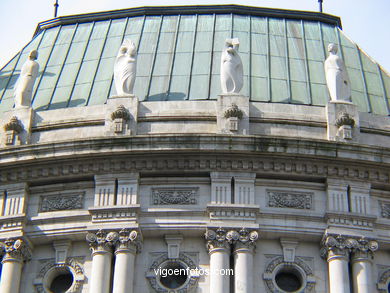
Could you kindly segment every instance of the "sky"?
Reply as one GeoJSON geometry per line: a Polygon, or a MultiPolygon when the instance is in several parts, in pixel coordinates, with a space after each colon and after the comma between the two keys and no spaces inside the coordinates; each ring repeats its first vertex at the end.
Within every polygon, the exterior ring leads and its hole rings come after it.
{"type": "MultiPolygon", "coordinates": [[[[390,0],[323,0],[323,12],[341,17],[344,32],[370,56],[380,64],[386,71],[390,73],[390,0]]],[[[0,69],[30,41],[38,23],[53,18],[55,0],[0,0],[0,69]]],[[[59,7],[58,16],[104,11],[143,6],[195,5],[216,4],[234,4],[251,6],[314,11],[318,11],[318,0],[238,0],[234,1],[210,0],[180,0],[150,0],[146,1],[130,0],[59,0],[59,7]]]]}

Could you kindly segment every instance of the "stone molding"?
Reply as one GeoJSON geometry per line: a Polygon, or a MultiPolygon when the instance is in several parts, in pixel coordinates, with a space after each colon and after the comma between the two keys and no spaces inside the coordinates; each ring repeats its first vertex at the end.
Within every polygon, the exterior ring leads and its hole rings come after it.
{"type": "Polygon", "coordinates": [[[152,204],[155,205],[193,205],[197,204],[198,193],[199,189],[198,187],[182,187],[174,188],[162,187],[160,188],[152,188],[152,204]]]}
{"type": "Polygon", "coordinates": [[[312,270],[310,267],[302,258],[298,257],[295,258],[294,262],[285,262],[283,256],[277,256],[272,259],[268,264],[263,275],[263,279],[266,284],[267,291],[274,293],[285,293],[285,291],[280,290],[276,284],[275,277],[278,272],[284,268],[292,269],[296,270],[301,274],[303,286],[299,292],[306,293],[313,292],[316,282],[316,280],[312,270]]]}
{"type": "Polygon", "coordinates": [[[244,248],[249,249],[254,249],[259,236],[258,231],[243,228],[239,230],[221,228],[221,227],[216,230],[207,229],[205,234],[205,238],[207,242],[206,246],[209,252],[212,253],[216,250],[221,249],[226,249],[229,253],[231,245],[233,245],[235,250],[244,248]]]}
{"type": "MultiPolygon", "coordinates": [[[[86,174],[101,174],[123,172],[138,172],[146,170],[151,171],[164,171],[173,169],[187,171],[196,170],[201,172],[213,170],[224,171],[235,171],[276,173],[282,175],[319,176],[323,176],[335,178],[343,178],[346,180],[364,180],[372,182],[390,183],[390,173],[387,169],[383,169],[379,167],[364,167],[353,165],[348,165],[346,162],[341,169],[339,164],[325,163],[321,161],[308,160],[304,161],[273,158],[248,159],[242,158],[236,159],[231,157],[227,158],[222,156],[218,158],[196,157],[188,156],[181,159],[169,157],[163,157],[157,160],[146,157],[130,158],[105,158],[94,160],[93,162],[86,160],[71,161],[67,160],[62,162],[58,160],[43,166],[27,166],[23,170],[17,169],[12,169],[6,170],[5,168],[0,171],[0,184],[5,184],[10,182],[27,181],[42,179],[58,178],[60,176],[78,175],[83,176],[86,174]]],[[[337,160],[334,156],[332,160],[337,160]]]]}
{"type": "Polygon", "coordinates": [[[388,293],[388,288],[390,281],[390,268],[388,268],[380,274],[377,284],[377,288],[379,292],[380,293],[388,293]]]}
{"type": "Polygon", "coordinates": [[[86,241],[89,243],[92,254],[99,253],[111,253],[113,249],[117,252],[127,251],[136,253],[141,251],[141,247],[142,237],[139,231],[135,230],[123,229],[119,231],[113,231],[107,232],[103,230],[99,230],[95,233],[87,233],[86,237],[86,241]]]}
{"type": "Polygon", "coordinates": [[[10,261],[16,261],[21,262],[30,260],[31,256],[31,250],[27,243],[24,240],[20,239],[8,239],[3,242],[0,242],[0,254],[4,254],[3,261],[3,262],[10,261]]]}
{"type": "Polygon", "coordinates": [[[70,293],[75,293],[80,292],[83,284],[85,280],[85,277],[83,269],[79,259],[74,258],[70,258],[64,263],[59,264],[52,260],[47,260],[43,262],[41,267],[35,280],[34,281],[34,285],[37,293],[45,293],[49,292],[50,282],[58,273],[66,272],[70,272],[73,276],[73,281],[72,286],[65,292],[70,293]]]}
{"type": "Polygon", "coordinates": [[[328,262],[335,258],[347,257],[349,253],[352,253],[353,260],[358,261],[362,260],[362,258],[367,259],[373,255],[373,252],[378,251],[379,245],[377,241],[360,237],[349,236],[339,235],[326,235],[322,242],[321,256],[327,259],[328,262]]]}
{"type": "Polygon", "coordinates": [[[267,190],[268,198],[268,206],[275,208],[284,208],[305,209],[312,209],[313,193],[302,192],[298,192],[279,190],[267,190]]]}
{"type": "Polygon", "coordinates": [[[83,207],[85,192],[81,192],[76,194],[67,194],[49,195],[41,196],[41,200],[39,212],[46,212],[66,210],[82,209],[83,207]]]}

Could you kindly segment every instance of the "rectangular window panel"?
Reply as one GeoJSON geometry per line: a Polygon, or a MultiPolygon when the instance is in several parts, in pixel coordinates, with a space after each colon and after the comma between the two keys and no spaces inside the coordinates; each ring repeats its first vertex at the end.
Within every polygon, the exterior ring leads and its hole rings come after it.
{"type": "Polygon", "coordinates": [[[252,33],[257,33],[266,34],[268,33],[267,28],[267,19],[262,17],[251,17],[251,29],[252,33]]]}
{"type": "Polygon", "coordinates": [[[356,48],[356,45],[347,37],[346,36],[343,32],[344,31],[339,30],[340,34],[341,45],[344,47],[355,48],[356,48]]]}
{"type": "Polygon", "coordinates": [[[150,33],[145,33],[145,31],[142,35],[138,52],[141,53],[154,53],[157,45],[158,35],[156,32],[150,33]]]}
{"type": "Polygon", "coordinates": [[[98,81],[107,80],[111,80],[113,76],[113,73],[115,58],[108,58],[104,59],[101,59],[100,62],[98,70],[95,78],[95,82],[98,81]]]}
{"type": "Polygon", "coordinates": [[[338,38],[336,34],[335,28],[334,26],[322,23],[321,22],[321,26],[323,37],[325,47],[327,47],[329,43],[338,43],[338,38]]]}
{"type": "Polygon", "coordinates": [[[383,91],[381,82],[378,73],[365,72],[365,76],[367,88],[368,93],[374,95],[379,96],[383,96],[383,91]]]}
{"type": "Polygon", "coordinates": [[[77,43],[72,43],[66,61],[66,63],[80,63],[82,59],[84,53],[85,47],[86,49],[87,42],[81,42],[77,43]]]}
{"type": "Polygon", "coordinates": [[[326,105],[329,99],[329,96],[327,86],[322,84],[313,84],[312,82],[311,86],[312,102],[313,105],[324,106],[326,105]]]}
{"type": "Polygon", "coordinates": [[[360,55],[362,60],[362,63],[364,71],[373,72],[371,73],[376,73],[378,72],[377,65],[373,60],[362,51],[360,51],[360,55]]]}
{"type": "Polygon", "coordinates": [[[193,100],[200,99],[208,99],[209,77],[208,75],[192,75],[191,85],[189,98],[193,100]]]}
{"type": "Polygon", "coordinates": [[[210,99],[217,99],[218,97],[218,95],[220,95],[222,91],[221,88],[221,84],[220,75],[218,74],[212,74],[211,77],[211,82],[210,95],[210,99]]]}
{"type": "Polygon", "coordinates": [[[358,106],[359,111],[364,112],[368,112],[368,107],[367,100],[363,92],[356,91],[352,90],[351,94],[352,100],[352,102],[358,106]]]}
{"type": "Polygon", "coordinates": [[[192,52],[193,47],[194,33],[192,32],[179,32],[177,38],[177,42],[176,53],[183,52],[192,52]]]}
{"type": "Polygon", "coordinates": [[[165,100],[167,95],[168,88],[169,78],[168,76],[154,76],[151,83],[150,88],[149,97],[148,95],[148,100],[165,100]]]}
{"type": "Polygon", "coordinates": [[[177,76],[173,75],[172,78],[170,87],[170,91],[167,98],[169,100],[185,100],[187,96],[187,94],[189,83],[189,76],[177,76]]]}
{"type": "Polygon", "coordinates": [[[215,52],[213,55],[213,59],[212,74],[220,75],[221,63],[221,57],[222,53],[220,52],[215,52]]]}
{"type": "Polygon", "coordinates": [[[276,57],[271,57],[271,76],[272,78],[283,79],[287,79],[287,73],[286,58],[276,57]]]}
{"type": "Polygon", "coordinates": [[[50,58],[47,65],[48,66],[60,65],[63,64],[66,57],[66,55],[69,49],[70,44],[64,44],[62,45],[55,45],[55,46],[52,51],[50,58]]]}
{"type": "Polygon", "coordinates": [[[165,54],[161,53],[156,56],[155,66],[154,67],[153,76],[156,76],[169,75],[171,67],[173,54],[165,54]]]}
{"type": "Polygon", "coordinates": [[[291,80],[298,81],[306,82],[307,81],[306,76],[306,69],[305,60],[301,59],[289,59],[290,69],[290,76],[291,80]]]}
{"type": "Polygon", "coordinates": [[[271,56],[276,56],[285,57],[286,55],[286,42],[284,37],[271,35],[270,38],[270,50],[271,56]]]}
{"type": "Polygon", "coordinates": [[[306,58],[305,53],[305,49],[304,44],[302,39],[292,38],[288,38],[288,45],[289,57],[291,58],[295,58],[304,59],[306,58]]]}
{"type": "Polygon", "coordinates": [[[175,75],[184,75],[189,76],[190,74],[191,67],[190,67],[192,56],[192,54],[190,53],[176,53],[175,55],[175,59],[172,74],[175,75]]]}
{"type": "Polygon", "coordinates": [[[137,78],[134,87],[134,92],[136,96],[140,98],[140,100],[144,100],[147,94],[147,91],[148,89],[146,85],[147,85],[149,81],[149,77],[143,77],[137,76],[137,78]]]}
{"type": "Polygon", "coordinates": [[[234,31],[245,32],[247,32],[247,34],[250,30],[250,19],[248,16],[234,15],[234,31]]]}
{"type": "Polygon", "coordinates": [[[287,82],[288,81],[284,80],[271,79],[271,86],[272,102],[279,102],[288,103],[289,99],[288,98],[288,87],[287,82]]]}
{"type": "Polygon", "coordinates": [[[215,27],[215,31],[228,31],[230,32],[232,25],[232,19],[231,15],[217,15],[216,18],[215,27]]]}
{"type": "Polygon", "coordinates": [[[91,84],[92,83],[85,83],[83,84],[79,84],[75,85],[71,99],[69,105],[69,107],[84,106],[86,103],[89,95],[91,84]]]}
{"type": "Polygon", "coordinates": [[[125,29],[126,21],[128,19],[124,18],[121,18],[123,19],[116,19],[112,20],[108,34],[109,39],[110,38],[113,37],[118,36],[122,37],[125,29]]]}
{"type": "Polygon", "coordinates": [[[106,37],[110,22],[111,21],[99,21],[94,24],[93,30],[91,35],[90,40],[93,40],[102,39],[106,37]]]}
{"type": "Polygon", "coordinates": [[[235,32],[234,35],[235,38],[238,38],[240,43],[238,51],[240,53],[249,53],[250,40],[249,39],[249,32],[235,32]]]}
{"type": "Polygon", "coordinates": [[[386,102],[384,97],[383,96],[371,95],[370,93],[369,97],[372,110],[372,111],[374,114],[383,115],[389,115],[390,113],[388,113],[387,108],[386,102]]]}
{"type": "Polygon", "coordinates": [[[74,36],[73,43],[76,42],[87,42],[88,39],[90,35],[93,25],[92,23],[86,23],[82,24],[79,24],[79,25],[76,32],[74,36]]]}
{"type": "Polygon", "coordinates": [[[286,20],[287,30],[287,36],[293,38],[301,38],[303,37],[302,32],[302,26],[300,21],[292,20],[286,20]]]}
{"type": "Polygon", "coordinates": [[[178,16],[164,16],[161,28],[161,32],[165,32],[164,33],[168,32],[172,32],[172,33],[176,32],[178,19],[178,16]]]}
{"type": "Polygon", "coordinates": [[[318,22],[314,22],[304,21],[305,38],[308,40],[320,40],[320,35],[319,24],[318,22]]]}
{"type": "Polygon", "coordinates": [[[256,101],[262,101],[266,102],[269,101],[268,90],[268,78],[258,77],[252,77],[251,82],[251,100],[256,101]]]}
{"type": "Polygon", "coordinates": [[[387,74],[383,69],[380,69],[381,74],[385,88],[387,97],[390,101],[390,76],[388,75],[387,74]]]}
{"type": "Polygon", "coordinates": [[[345,65],[348,67],[358,69],[360,70],[360,61],[358,53],[357,48],[343,47],[344,59],[345,65]]]}
{"type": "Polygon", "coordinates": [[[210,68],[210,64],[211,54],[209,53],[195,53],[194,57],[192,74],[194,75],[203,74],[209,74],[210,68]]]}
{"type": "Polygon", "coordinates": [[[50,98],[52,94],[53,89],[52,88],[49,88],[45,89],[40,89],[37,93],[36,97],[34,99],[32,107],[37,111],[39,111],[46,110],[49,104],[50,98]]]}
{"type": "Polygon", "coordinates": [[[272,35],[285,36],[285,28],[283,19],[271,18],[269,18],[269,34],[272,35]]]}
{"type": "MultiPolygon", "coordinates": [[[[210,52],[212,49],[212,43],[209,41],[212,40],[213,36],[212,32],[200,32],[198,31],[196,35],[195,51],[198,52],[210,52]]],[[[222,44],[222,49],[224,45],[225,44],[222,44]]]]}
{"type": "Polygon", "coordinates": [[[100,58],[101,52],[103,48],[104,43],[104,39],[98,39],[94,40],[91,40],[88,45],[87,50],[84,57],[84,61],[96,60],[100,58]]]}
{"type": "Polygon", "coordinates": [[[101,59],[102,58],[116,57],[118,55],[119,49],[122,43],[122,37],[113,37],[107,39],[105,45],[101,59]]]}
{"type": "Polygon", "coordinates": [[[145,21],[144,28],[143,32],[146,33],[152,33],[158,31],[159,31],[159,29],[161,21],[161,17],[157,16],[155,17],[147,17],[145,21]]]}
{"type": "Polygon", "coordinates": [[[62,26],[56,41],[56,46],[58,45],[69,44],[72,40],[72,36],[73,36],[76,25],[69,25],[65,26],[62,26]]]}
{"type": "Polygon", "coordinates": [[[90,97],[90,99],[88,103],[88,105],[96,105],[103,104],[106,102],[108,95],[109,89],[111,82],[111,78],[110,80],[96,81],[94,82],[90,97]]]}
{"type": "Polygon", "coordinates": [[[53,96],[52,100],[50,104],[49,109],[54,109],[63,108],[67,107],[67,104],[71,93],[72,87],[73,86],[68,86],[66,87],[57,87],[53,96]]]}
{"type": "Polygon", "coordinates": [[[150,75],[153,58],[153,54],[139,54],[137,57],[137,77],[140,76],[148,76],[150,75]],[[139,65],[143,64],[142,65],[142,66],[139,65]]]}
{"type": "Polygon", "coordinates": [[[194,15],[182,15],[181,17],[179,29],[179,32],[193,32],[195,31],[196,21],[196,16],[194,15]]]}
{"type": "Polygon", "coordinates": [[[267,35],[261,34],[252,34],[251,37],[252,37],[251,44],[251,52],[254,54],[264,54],[264,55],[268,54],[268,48],[267,50],[268,42],[267,35]]]}
{"type": "Polygon", "coordinates": [[[144,21],[144,17],[130,17],[125,31],[125,35],[126,37],[129,35],[141,33],[143,25],[144,21]]]}
{"type": "Polygon", "coordinates": [[[291,103],[302,104],[307,104],[309,103],[308,92],[307,84],[308,83],[304,82],[291,81],[291,94],[292,98],[291,99],[291,103]]]}
{"type": "Polygon", "coordinates": [[[364,92],[364,85],[361,71],[357,69],[347,68],[348,74],[350,79],[352,91],[353,90],[364,92]]]}
{"type": "Polygon", "coordinates": [[[175,45],[175,33],[169,32],[170,33],[166,33],[162,32],[160,35],[158,47],[158,52],[161,53],[171,53],[174,51],[175,45]]]}
{"type": "Polygon", "coordinates": [[[326,57],[324,54],[324,50],[323,50],[321,41],[315,40],[306,40],[307,56],[308,60],[314,60],[324,62],[325,59],[326,61],[326,57]]]}
{"type": "Polygon", "coordinates": [[[59,72],[60,71],[62,66],[61,65],[57,65],[55,66],[51,66],[47,67],[41,78],[41,81],[39,85],[39,90],[44,89],[50,88],[54,88],[59,72]]]}
{"type": "Polygon", "coordinates": [[[259,77],[267,77],[268,75],[268,65],[267,56],[265,55],[257,55],[253,54],[252,57],[252,64],[251,68],[252,72],[252,76],[259,77]]]}
{"type": "Polygon", "coordinates": [[[212,32],[213,30],[214,16],[212,15],[198,15],[197,32],[212,32]]]}
{"type": "Polygon", "coordinates": [[[320,83],[324,84],[326,83],[324,67],[323,62],[317,61],[308,61],[309,72],[310,78],[311,83],[320,83]]]}

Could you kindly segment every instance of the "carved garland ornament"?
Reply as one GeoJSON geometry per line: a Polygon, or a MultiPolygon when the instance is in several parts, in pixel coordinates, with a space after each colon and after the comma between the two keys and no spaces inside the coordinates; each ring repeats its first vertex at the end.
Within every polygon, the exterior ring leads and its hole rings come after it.
{"type": "Polygon", "coordinates": [[[390,202],[380,202],[381,211],[381,215],[382,217],[390,219],[390,202]]]}
{"type": "Polygon", "coordinates": [[[50,195],[41,197],[40,213],[41,212],[57,211],[64,210],[68,210],[79,209],[83,208],[84,194],[85,193],[80,193],[82,194],[61,195],[63,194],[57,195],[50,195]]]}
{"type": "Polygon", "coordinates": [[[313,292],[316,282],[311,268],[300,258],[296,257],[294,262],[285,262],[283,256],[278,256],[271,260],[271,261],[267,266],[263,275],[263,279],[266,284],[268,291],[274,293],[284,293],[285,291],[279,289],[276,283],[275,278],[278,272],[284,269],[288,268],[289,271],[293,270],[298,273],[301,277],[302,281],[302,285],[299,291],[303,293],[313,292]]]}
{"type": "Polygon", "coordinates": [[[70,288],[65,293],[73,293],[80,292],[85,279],[84,273],[80,263],[77,262],[74,258],[70,258],[66,263],[62,264],[58,264],[53,260],[45,262],[43,266],[39,272],[37,278],[34,283],[37,293],[45,293],[52,292],[49,290],[51,283],[50,285],[50,281],[58,275],[64,273],[71,273],[73,277],[73,282],[70,288]]]}
{"type": "Polygon", "coordinates": [[[162,254],[161,256],[154,260],[146,275],[146,279],[147,278],[151,286],[156,292],[165,293],[184,293],[191,292],[196,288],[199,278],[199,274],[191,274],[191,270],[193,272],[198,270],[197,266],[193,261],[186,253],[180,252],[178,259],[169,259],[167,253],[162,254]],[[182,286],[177,289],[168,289],[160,283],[160,277],[155,273],[162,269],[167,264],[177,263],[184,268],[190,272],[189,277],[188,275],[186,282],[182,286]]]}
{"type": "Polygon", "coordinates": [[[267,190],[268,196],[268,206],[271,207],[284,208],[307,209],[312,209],[312,198],[313,194],[311,193],[295,192],[285,191],[267,190]]]}
{"type": "Polygon", "coordinates": [[[152,200],[153,204],[158,205],[184,205],[197,204],[198,188],[152,188],[152,200]]]}

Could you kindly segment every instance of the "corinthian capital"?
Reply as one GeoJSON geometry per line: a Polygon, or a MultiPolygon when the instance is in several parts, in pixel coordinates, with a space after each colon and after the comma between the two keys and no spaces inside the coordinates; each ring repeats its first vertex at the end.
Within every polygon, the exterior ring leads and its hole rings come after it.
{"type": "Polygon", "coordinates": [[[218,249],[224,249],[228,250],[230,249],[230,245],[226,237],[227,233],[225,229],[221,228],[219,228],[215,231],[210,229],[207,229],[205,234],[205,238],[207,242],[206,246],[209,252],[210,253],[218,249]]]}
{"type": "Polygon", "coordinates": [[[112,247],[113,247],[118,240],[120,235],[116,232],[110,232],[108,233],[102,230],[100,230],[95,233],[88,233],[86,236],[86,240],[89,244],[93,254],[95,253],[102,252],[111,252],[112,247]]]}
{"type": "Polygon", "coordinates": [[[123,251],[129,251],[134,253],[138,253],[141,251],[142,245],[142,236],[140,232],[135,230],[123,229],[118,233],[119,237],[116,243],[116,253],[123,251]]]}
{"type": "Polygon", "coordinates": [[[3,261],[20,261],[20,262],[28,260],[31,258],[31,251],[26,242],[21,239],[8,239],[3,242],[0,242],[0,249],[1,253],[0,254],[4,254],[3,261]]]}
{"type": "Polygon", "coordinates": [[[214,249],[219,248],[224,248],[228,249],[232,243],[235,249],[244,248],[253,249],[257,240],[259,236],[257,231],[253,230],[252,231],[247,229],[243,228],[237,231],[232,229],[227,230],[227,229],[220,228],[215,231],[208,229],[205,235],[207,242],[207,246],[210,252],[214,249]]]}

